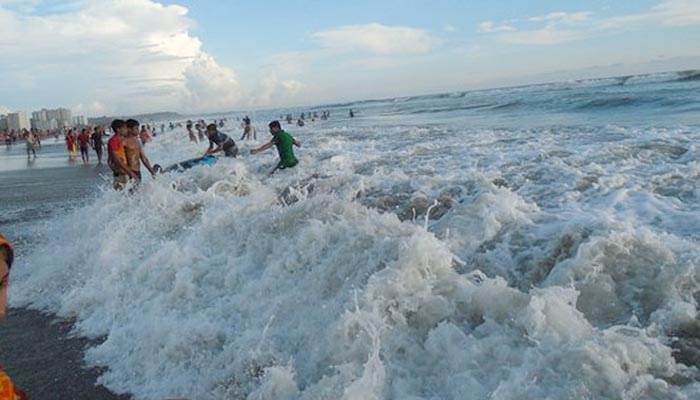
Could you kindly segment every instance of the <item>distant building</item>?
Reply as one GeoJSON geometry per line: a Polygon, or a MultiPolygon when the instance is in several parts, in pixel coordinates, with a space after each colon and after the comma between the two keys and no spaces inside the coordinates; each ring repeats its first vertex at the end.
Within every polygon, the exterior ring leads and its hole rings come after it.
{"type": "Polygon", "coordinates": [[[76,116],[72,119],[73,121],[73,125],[80,127],[86,126],[86,118],[83,116],[76,116]]]}
{"type": "Polygon", "coordinates": [[[27,129],[27,130],[31,129],[31,125],[29,119],[25,111],[18,111],[20,112],[10,113],[7,115],[8,129],[11,130],[20,131],[23,129],[27,129]]]}
{"type": "Polygon", "coordinates": [[[3,131],[8,129],[8,124],[7,117],[4,115],[0,115],[0,131],[3,131]]]}
{"type": "Polygon", "coordinates": [[[75,123],[72,116],[72,112],[68,109],[64,108],[60,108],[51,110],[43,109],[32,113],[31,126],[40,130],[55,129],[62,127],[66,127],[74,125],[75,123]]]}

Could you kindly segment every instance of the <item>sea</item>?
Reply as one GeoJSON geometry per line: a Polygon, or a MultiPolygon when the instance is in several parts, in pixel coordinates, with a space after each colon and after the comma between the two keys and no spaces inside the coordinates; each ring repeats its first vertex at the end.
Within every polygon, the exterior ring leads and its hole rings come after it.
{"type": "MultiPolygon", "coordinates": [[[[108,170],[66,164],[63,144],[56,144],[53,158],[42,152],[33,166],[20,154],[0,149],[1,183],[13,182],[17,199],[5,194],[0,213],[0,228],[21,246],[10,288],[10,304],[75,319],[74,335],[94,339],[84,358],[87,366],[102,368],[99,382],[116,393],[130,393],[136,399],[422,399],[698,399],[700,388],[700,71],[683,71],[248,112],[259,135],[256,140],[240,140],[242,112],[190,117],[194,120],[226,119],[222,131],[237,140],[240,157],[147,179],[136,190],[113,191],[108,170]],[[283,123],[283,128],[300,141],[297,167],[269,174],[278,161],[275,149],[253,155],[249,151],[270,139],[266,123],[285,115],[330,111],[329,120],[307,118],[304,127],[283,123]],[[68,182],[33,177],[59,169],[76,178],[68,182]]],[[[190,142],[182,121],[173,130],[157,120],[157,136],[144,147],[151,162],[165,166],[203,154],[208,144],[190,142]]]]}

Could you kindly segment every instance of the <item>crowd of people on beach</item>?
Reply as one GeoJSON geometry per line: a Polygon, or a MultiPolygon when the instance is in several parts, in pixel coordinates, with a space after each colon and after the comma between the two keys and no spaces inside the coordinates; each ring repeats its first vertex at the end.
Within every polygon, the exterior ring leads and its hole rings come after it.
{"type": "MultiPolygon", "coordinates": [[[[196,121],[188,120],[184,123],[189,140],[197,144],[208,139],[209,145],[204,155],[163,168],[157,164],[152,166],[144,150],[145,145],[157,136],[158,126],[149,124],[140,125],[135,119],[122,120],[114,119],[107,130],[102,125],[54,129],[50,130],[24,129],[20,132],[4,130],[0,132],[0,143],[4,142],[8,148],[23,140],[26,146],[28,160],[37,158],[37,149],[41,149],[41,138],[53,137],[58,141],[63,137],[70,162],[76,161],[79,153],[84,166],[90,163],[90,150],[95,151],[98,166],[103,163],[104,152],[107,151],[107,164],[112,171],[114,178],[113,187],[121,190],[128,182],[133,181],[137,184],[142,181],[141,168],[142,164],[154,178],[156,173],[190,168],[197,165],[214,163],[219,152],[226,157],[235,157],[239,155],[239,150],[233,138],[221,131],[228,119],[222,118],[209,123],[202,119],[196,121]]],[[[279,161],[270,173],[296,166],[298,162],[293,151],[293,146],[301,147],[301,143],[281,128],[279,121],[271,121],[268,126],[272,137],[270,141],[257,148],[251,150],[251,154],[256,154],[275,146],[279,154],[279,161]]],[[[257,132],[249,116],[236,118],[243,132],[239,140],[257,140],[257,132]]],[[[312,112],[300,112],[295,126],[304,126],[306,121],[326,120],[330,118],[330,111],[312,112]]],[[[183,122],[160,123],[160,134],[165,133],[166,127],[171,131],[183,126],[183,122]]],[[[284,120],[290,125],[294,124],[294,116],[290,113],[285,115],[280,115],[280,120],[284,120]]],[[[354,118],[354,113],[350,109],[349,116],[354,118]]]]}
{"type": "MultiPolygon", "coordinates": [[[[142,164],[154,178],[158,173],[185,169],[202,164],[211,163],[220,152],[225,157],[238,157],[239,150],[233,138],[219,130],[227,119],[215,120],[208,124],[203,120],[195,122],[187,121],[186,126],[190,140],[198,142],[207,138],[210,144],[202,156],[164,169],[157,164],[152,166],[143,148],[156,134],[156,126],[142,125],[134,119],[123,120],[115,118],[110,125],[111,135],[101,126],[65,129],[53,131],[24,130],[20,132],[0,132],[0,140],[5,142],[8,147],[23,139],[26,143],[28,156],[36,157],[36,148],[41,148],[41,139],[52,136],[58,141],[63,134],[70,160],[76,159],[78,149],[84,164],[89,164],[90,147],[96,154],[99,164],[101,164],[105,148],[107,152],[107,163],[113,174],[113,187],[117,190],[121,190],[131,183],[135,187],[142,181],[141,168],[142,164]],[[193,129],[197,130],[196,136],[193,129]]],[[[268,124],[271,139],[259,147],[250,150],[250,154],[257,154],[274,147],[278,150],[279,160],[270,175],[276,171],[295,167],[298,163],[293,147],[301,147],[301,142],[282,129],[280,122],[276,120],[268,124]]],[[[0,319],[4,318],[7,305],[7,295],[10,271],[14,258],[13,248],[7,239],[0,232],[0,319]]],[[[26,394],[15,387],[7,374],[0,367],[0,399],[27,400],[26,394]]],[[[249,117],[245,116],[241,121],[243,132],[240,140],[258,139],[249,117]]],[[[168,126],[172,131],[183,124],[170,122],[168,126]]],[[[160,124],[160,132],[165,133],[166,124],[160,124]]],[[[327,119],[331,113],[323,112],[321,118],[327,119]]],[[[317,118],[317,113],[309,114],[310,118],[317,118]]],[[[301,120],[308,116],[302,113],[301,120]]]]}

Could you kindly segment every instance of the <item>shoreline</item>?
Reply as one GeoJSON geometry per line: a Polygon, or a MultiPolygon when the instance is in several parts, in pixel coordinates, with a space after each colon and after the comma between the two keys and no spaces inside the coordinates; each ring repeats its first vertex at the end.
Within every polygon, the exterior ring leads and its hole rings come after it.
{"type": "Polygon", "coordinates": [[[75,399],[98,400],[129,400],[133,398],[129,395],[117,395],[96,382],[104,369],[95,367],[89,368],[84,363],[84,355],[86,347],[100,341],[72,336],[71,332],[74,324],[72,320],[59,318],[54,315],[24,308],[10,308],[5,319],[0,326],[0,364],[17,387],[25,391],[30,399],[55,400],[75,399]]]}

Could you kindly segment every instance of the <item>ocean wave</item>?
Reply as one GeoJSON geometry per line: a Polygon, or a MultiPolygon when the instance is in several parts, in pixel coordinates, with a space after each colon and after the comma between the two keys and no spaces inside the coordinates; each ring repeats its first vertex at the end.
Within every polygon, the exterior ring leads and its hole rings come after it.
{"type": "MultiPolygon", "coordinates": [[[[132,195],[106,189],[97,199],[39,227],[48,240],[17,261],[10,296],[13,306],[31,306],[76,319],[76,334],[106,339],[87,350],[87,365],[106,367],[100,383],[141,400],[167,397],[277,399],[505,398],[692,398],[700,396],[696,335],[699,247],[697,233],[695,142],[700,134],[696,127],[667,129],[608,126],[602,128],[549,125],[546,129],[485,129],[457,126],[374,124],[369,117],[360,124],[331,121],[293,132],[302,140],[297,167],[267,177],[277,158],[273,151],[250,157],[245,150],[260,143],[240,142],[242,156],[145,181],[132,195]]],[[[204,145],[190,143],[183,128],[158,137],[145,148],[152,160],[167,164],[202,153],[204,145]]],[[[519,106],[507,98],[498,103],[506,108],[519,106]]]]}

